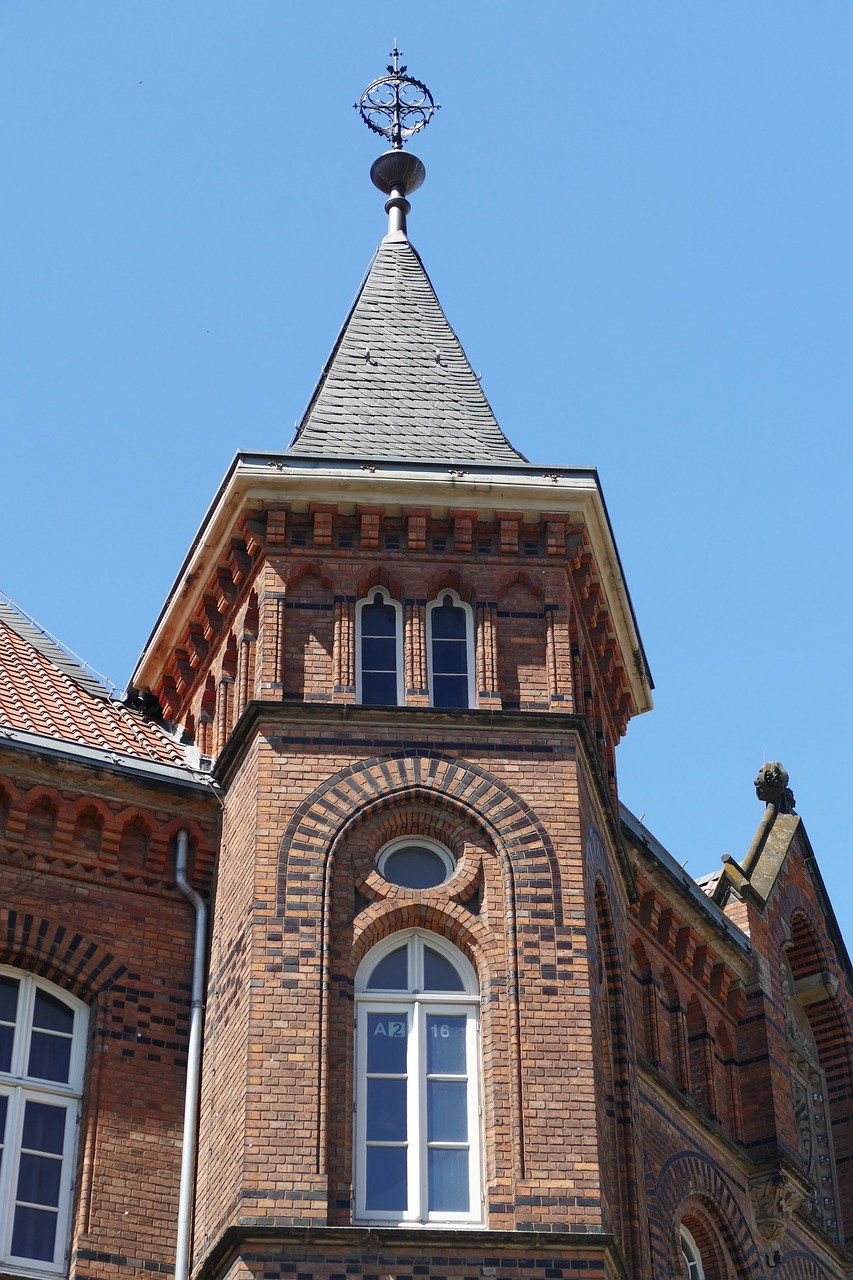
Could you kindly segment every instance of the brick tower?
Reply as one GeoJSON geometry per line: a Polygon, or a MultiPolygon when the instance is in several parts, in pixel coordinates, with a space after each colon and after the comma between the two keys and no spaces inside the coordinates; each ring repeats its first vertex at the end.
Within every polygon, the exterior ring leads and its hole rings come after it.
{"type": "Polygon", "coordinates": [[[237,455],[134,676],[213,760],[224,798],[222,846],[215,887],[196,1187],[194,1255],[200,1277],[263,1277],[296,1255],[313,1276],[342,1272],[365,1251],[412,1255],[439,1273],[507,1258],[520,1275],[537,1275],[566,1250],[586,1276],[620,1276],[623,1256],[641,1262],[641,1178],[619,1024],[604,1017],[598,989],[610,933],[637,891],[617,830],[614,749],[631,716],[651,707],[650,679],[595,471],[530,465],[505,438],[408,238],[406,196],[423,178],[421,162],[397,148],[374,164],[373,179],[388,196],[389,227],[288,452],[237,455]],[[601,950],[590,983],[589,944],[601,950]]]}
{"type": "Polygon", "coordinates": [[[853,975],[782,768],[768,765],[757,782],[768,809],[746,858],[697,883],[617,800],[614,751],[632,716],[651,708],[651,681],[595,471],[532,465],[506,440],[407,236],[408,195],[423,182],[424,168],[401,144],[430,114],[430,95],[395,59],[362,100],[363,113],[393,144],[370,171],[390,217],[386,233],[288,452],[238,455],[210,509],[136,671],[133,685],[194,743],[192,765],[212,775],[222,800],[222,829],[214,880],[197,1142],[193,1088],[188,1089],[181,1223],[188,1223],[191,1176],[195,1216],[190,1260],[179,1250],[176,1280],[282,1280],[530,1278],[633,1280],[821,1280],[853,1275],[853,975]]]}

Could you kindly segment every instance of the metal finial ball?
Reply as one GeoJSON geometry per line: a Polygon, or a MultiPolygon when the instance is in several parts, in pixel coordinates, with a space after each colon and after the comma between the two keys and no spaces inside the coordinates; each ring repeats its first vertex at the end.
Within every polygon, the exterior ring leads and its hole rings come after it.
{"type": "Polygon", "coordinates": [[[393,148],[399,150],[407,140],[427,125],[438,107],[426,85],[407,74],[407,67],[398,65],[399,55],[395,41],[394,65],[386,68],[388,74],[373,81],[364,92],[356,106],[366,125],[373,131],[389,140],[393,148]]]}

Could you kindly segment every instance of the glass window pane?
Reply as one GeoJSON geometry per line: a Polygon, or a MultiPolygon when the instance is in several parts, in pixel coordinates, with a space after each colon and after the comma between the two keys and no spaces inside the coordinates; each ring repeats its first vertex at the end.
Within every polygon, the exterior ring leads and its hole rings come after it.
{"type": "Polygon", "coordinates": [[[368,1141],[405,1142],[407,1138],[407,1082],[405,1078],[370,1078],[367,1082],[367,1115],[366,1136],[368,1141]]]}
{"type": "Polygon", "coordinates": [[[469,1211],[468,1150],[433,1148],[428,1151],[428,1175],[429,1183],[428,1200],[430,1212],[456,1212],[465,1213],[469,1211]]]}
{"type": "Polygon", "coordinates": [[[412,888],[430,888],[443,883],[448,877],[448,871],[444,859],[434,850],[420,846],[412,845],[393,851],[382,862],[382,873],[387,880],[396,885],[412,888]]]}
{"type": "Polygon", "coordinates": [[[465,991],[465,986],[463,980],[455,968],[447,958],[428,946],[424,946],[424,990],[429,991],[465,991]]]}
{"type": "Polygon", "coordinates": [[[6,975],[0,975],[0,1021],[14,1023],[16,1019],[17,1004],[19,985],[18,981],[6,975]]]}
{"type": "Polygon", "coordinates": [[[25,1154],[21,1154],[19,1170],[17,1200],[43,1206],[58,1207],[62,1162],[59,1157],[25,1154]]]}
{"type": "Polygon", "coordinates": [[[392,605],[379,602],[363,606],[361,614],[362,637],[396,637],[396,610],[392,605]]]}
{"type": "Polygon", "coordinates": [[[407,1018],[405,1014],[387,1014],[369,1013],[368,1017],[367,1034],[367,1072],[372,1073],[383,1073],[391,1075],[405,1075],[407,1054],[407,1018]]]}
{"type": "Polygon", "coordinates": [[[21,1146],[25,1150],[61,1155],[63,1151],[66,1116],[66,1107],[30,1101],[26,1102],[21,1146]]]}
{"type": "Polygon", "coordinates": [[[467,646],[464,642],[452,641],[434,640],[432,652],[433,670],[435,674],[448,675],[467,674],[468,667],[467,654],[467,646]]]}
{"type": "Polygon", "coordinates": [[[362,674],[361,691],[361,702],[366,705],[396,706],[398,701],[397,692],[397,677],[395,671],[388,672],[370,671],[364,670],[362,674]]]}
{"type": "Polygon", "coordinates": [[[60,1082],[67,1082],[69,1078],[72,1039],[34,1030],[31,1039],[28,1069],[28,1075],[35,1078],[60,1082]]]}
{"type": "Polygon", "coordinates": [[[376,638],[364,637],[362,647],[362,670],[381,671],[395,671],[397,663],[397,646],[394,638],[376,638]]]}
{"type": "Polygon", "coordinates": [[[54,1257],[57,1216],[55,1211],[18,1206],[15,1212],[11,1251],[14,1256],[28,1259],[52,1262],[54,1257]]]}
{"type": "Polygon", "coordinates": [[[73,1032],[74,1012],[65,1002],[41,990],[36,991],[33,1018],[33,1026],[65,1034],[70,1036],[73,1032]]]}
{"type": "Polygon", "coordinates": [[[399,991],[408,989],[407,953],[407,946],[404,944],[386,955],[376,966],[373,970],[367,985],[367,990],[399,991]]]}
{"type": "Polygon", "coordinates": [[[466,640],[466,621],[465,612],[461,607],[449,605],[441,605],[431,610],[431,622],[433,638],[437,640],[466,640]]]}
{"type": "Polygon", "coordinates": [[[2,1163],[2,1154],[5,1144],[5,1132],[8,1107],[8,1096],[0,1093],[0,1166],[2,1163]]]}
{"type": "Polygon", "coordinates": [[[464,709],[468,707],[468,681],[467,676],[434,676],[433,685],[433,706],[440,709],[464,709]]]}
{"type": "Polygon", "coordinates": [[[10,1073],[14,1038],[14,1026],[0,1024],[0,1072],[10,1073]]]}
{"type": "Polygon", "coordinates": [[[427,1072],[431,1075],[466,1075],[466,1015],[439,1015],[427,1015],[427,1072]]]}
{"type": "Polygon", "coordinates": [[[448,1142],[467,1143],[468,1135],[467,1100],[467,1083],[463,1081],[429,1080],[427,1086],[428,1142],[448,1142]]]}
{"type": "Polygon", "coordinates": [[[407,1190],[407,1150],[405,1146],[397,1147],[367,1146],[366,1155],[366,1187],[365,1206],[367,1210],[404,1212],[408,1207],[407,1190]]]}

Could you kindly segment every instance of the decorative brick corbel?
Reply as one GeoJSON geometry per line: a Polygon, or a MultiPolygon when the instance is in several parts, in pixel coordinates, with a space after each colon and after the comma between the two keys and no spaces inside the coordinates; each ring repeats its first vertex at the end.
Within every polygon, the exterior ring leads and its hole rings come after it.
{"type": "Polygon", "coordinates": [[[405,508],[403,513],[406,520],[407,544],[408,549],[414,551],[422,551],[426,549],[426,537],[430,514],[429,508],[405,508]]]}
{"type": "Polygon", "coordinates": [[[332,543],[334,519],[337,514],[337,506],[324,504],[312,503],[309,508],[313,521],[313,539],[315,547],[331,547],[332,543]]]}
{"type": "Polygon", "coordinates": [[[477,514],[475,510],[466,510],[452,509],[449,514],[453,522],[454,551],[460,553],[471,553],[473,549],[474,530],[476,526],[477,514]]]}
{"type": "Polygon", "coordinates": [[[233,538],[226,557],[226,563],[234,585],[239,587],[249,574],[252,562],[243,538],[233,538]]]}
{"type": "Polygon", "coordinates": [[[360,544],[362,550],[377,550],[379,546],[379,537],[384,511],[382,507],[374,506],[358,506],[357,512],[360,519],[360,544]]]}
{"type": "Polygon", "coordinates": [[[518,554],[519,536],[523,515],[518,511],[496,511],[499,528],[500,553],[505,554],[518,554]]]}
{"type": "Polygon", "coordinates": [[[765,1244],[765,1254],[769,1268],[778,1265],[780,1258],[779,1242],[784,1235],[794,1213],[813,1193],[814,1188],[801,1170],[786,1160],[750,1180],[749,1189],[752,1208],[757,1228],[765,1244]]]}
{"type": "Polygon", "coordinates": [[[288,509],[286,505],[269,507],[266,514],[266,538],[269,546],[284,547],[288,509]]]}

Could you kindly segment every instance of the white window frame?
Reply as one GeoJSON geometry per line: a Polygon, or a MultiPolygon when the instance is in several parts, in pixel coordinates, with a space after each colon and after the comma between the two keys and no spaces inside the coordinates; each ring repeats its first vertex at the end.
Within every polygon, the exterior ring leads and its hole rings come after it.
{"type": "Polygon", "coordinates": [[[355,987],[355,1071],[354,1222],[381,1225],[434,1228],[484,1225],[479,1027],[479,987],[473,967],[455,947],[430,931],[414,929],[396,932],[372,949],[359,966],[355,987]],[[369,1013],[397,1014],[407,1019],[407,1170],[408,1204],[406,1211],[366,1210],[367,1030],[369,1013]],[[466,1042],[469,1206],[468,1212],[430,1211],[427,1204],[428,1178],[426,1035],[428,1015],[466,1015],[466,1042]],[[449,961],[465,986],[461,992],[426,992],[417,989],[422,981],[424,944],[431,947],[449,961]],[[408,991],[366,991],[366,986],[374,969],[388,954],[405,943],[407,947],[408,991]]]}
{"type": "Polygon", "coordinates": [[[355,612],[355,629],[356,633],[355,656],[356,682],[356,702],[360,705],[363,701],[362,661],[362,618],[364,607],[374,603],[377,592],[381,594],[384,604],[392,606],[395,612],[395,644],[396,666],[396,706],[404,705],[403,625],[403,612],[401,603],[392,597],[385,587],[377,586],[370,589],[365,596],[356,603],[355,612]]]}
{"type": "MultiPolygon", "coordinates": [[[[385,877],[385,867],[388,857],[402,849],[412,846],[423,847],[437,854],[445,869],[445,876],[440,885],[449,880],[456,870],[456,862],[453,856],[447,848],[439,842],[431,838],[414,834],[409,836],[396,837],[381,848],[376,859],[376,866],[379,873],[385,877]]],[[[396,880],[388,882],[396,884],[396,880]]]]}
{"type": "Polygon", "coordinates": [[[17,1017],[9,1072],[0,1072],[0,1093],[8,1098],[5,1134],[0,1134],[3,1146],[0,1168],[0,1267],[4,1272],[34,1277],[51,1277],[66,1273],[77,1135],[85,1062],[88,1009],[81,1001],[55,985],[13,967],[1,966],[0,975],[15,979],[19,984],[17,1017]],[[30,1101],[63,1107],[66,1113],[53,1261],[31,1259],[11,1253],[25,1104],[30,1101]],[[73,1014],[68,1082],[64,1083],[29,1076],[26,1072],[36,993],[40,990],[62,1002],[73,1014]]]}
{"type": "Polygon", "coordinates": [[[704,1280],[704,1269],[700,1251],[692,1235],[683,1224],[680,1228],[679,1241],[679,1246],[688,1271],[689,1280],[704,1280]]]}
{"type": "MultiPolygon", "coordinates": [[[[450,589],[441,589],[433,600],[426,605],[426,628],[428,679],[430,706],[434,705],[433,642],[432,627],[432,616],[435,609],[442,607],[448,596],[452,599],[453,606],[464,610],[466,633],[467,675],[468,683],[468,708],[454,708],[460,710],[476,708],[476,653],[474,639],[474,619],[472,606],[460,599],[458,593],[450,589]]],[[[438,708],[446,710],[453,710],[453,708],[438,708]]]]}

